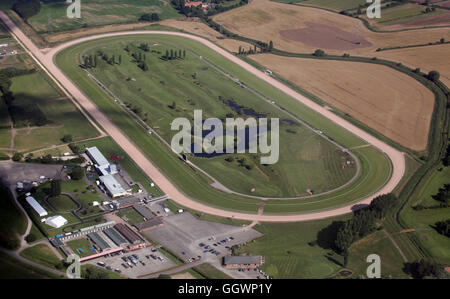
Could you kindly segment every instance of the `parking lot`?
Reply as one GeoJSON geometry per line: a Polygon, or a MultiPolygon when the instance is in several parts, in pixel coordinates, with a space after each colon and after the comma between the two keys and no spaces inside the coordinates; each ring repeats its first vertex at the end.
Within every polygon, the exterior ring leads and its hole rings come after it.
{"type": "Polygon", "coordinates": [[[173,261],[170,260],[159,251],[153,247],[146,248],[110,257],[103,257],[88,261],[86,263],[104,267],[109,270],[118,272],[131,278],[137,278],[138,276],[151,273],[156,272],[170,268],[176,265],[173,261]]]}
{"type": "MultiPolygon", "coordinates": [[[[227,225],[219,223],[198,220],[188,212],[169,216],[163,219],[165,225],[143,233],[171,250],[187,262],[197,259],[213,264],[218,268],[221,267],[222,256],[231,255],[231,248],[233,245],[245,243],[263,235],[254,229],[236,226],[227,225]]],[[[238,272],[236,269],[229,273],[234,273],[238,272]]]]}
{"type": "Polygon", "coordinates": [[[62,169],[62,165],[48,165],[25,163],[18,163],[10,161],[0,161],[0,177],[6,185],[14,185],[18,182],[38,182],[42,181],[41,177],[50,178],[60,178],[62,169]]]}

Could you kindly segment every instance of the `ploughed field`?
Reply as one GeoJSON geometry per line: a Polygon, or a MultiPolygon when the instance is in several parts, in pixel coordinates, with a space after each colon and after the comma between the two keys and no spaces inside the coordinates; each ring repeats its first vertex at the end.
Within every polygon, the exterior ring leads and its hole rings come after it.
{"type": "Polygon", "coordinates": [[[213,155],[189,154],[188,159],[210,174],[229,189],[241,193],[267,197],[287,197],[308,196],[308,189],[318,193],[334,189],[348,182],[356,173],[356,162],[339,148],[309,128],[278,109],[248,89],[242,87],[215,67],[194,53],[153,39],[132,42],[126,41],[103,44],[97,47],[90,48],[81,55],[87,60],[96,61],[96,66],[88,69],[92,74],[111,91],[130,109],[149,125],[169,143],[177,131],[171,131],[171,122],[178,117],[185,117],[192,121],[195,109],[202,109],[203,119],[213,117],[218,118],[224,122],[226,118],[258,118],[263,117],[280,119],[279,137],[280,151],[278,163],[268,165],[260,165],[260,154],[234,154],[213,155]],[[174,59],[166,59],[166,53],[173,54],[174,59]],[[142,63],[146,64],[146,71],[142,63]]]}

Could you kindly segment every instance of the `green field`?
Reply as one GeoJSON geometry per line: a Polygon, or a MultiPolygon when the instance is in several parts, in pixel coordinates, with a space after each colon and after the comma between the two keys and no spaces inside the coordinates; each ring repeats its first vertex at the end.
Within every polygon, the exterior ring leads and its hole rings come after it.
{"type": "Polygon", "coordinates": [[[384,6],[381,10],[381,18],[376,20],[377,24],[384,26],[398,24],[427,17],[440,15],[446,12],[446,10],[437,9],[433,12],[428,13],[424,13],[426,6],[415,4],[408,4],[394,7],[384,8],[384,6]]]}
{"type": "Polygon", "coordinates": [[[0,224],[0,246],[9,248],[10,249],[14,248],[15,249],[20,245],[20,241],[17,234],[22,235],[25,233],[27,222],[25,215],[18,208],[15,203],[12,195],[8,189],[0,185],[0,216],[2,220],[0,224]]]}
{"type": "Polygon", "coordinates": [[[61,268],[62,264],[61,261],[52,251],[47,245],[39,244],[32,247],[27,248],[21,251],[20,255],[25,258],[38,263],[47,267],[56,269],[61,268]]]}
{"type": "Polygon", "coordinates": [[[15,111],[13,115],[16,134],[14,141],[14,148],[19,151],[36,149],[55,145],[62,144],[61,138],[67,134],[72,136],[74,140],[80,140],[97,136],[98,132],[89,124],[79,110],[75,107],[71,101],[63,97],[61,93],[53,87],[43,73],[38,72],[33,74],[20,76],[12,78],[12,83],[11,90],[15,97],[13,104],[15,111]]]}
{"type": "Polygon", "coordinates": [[[40,12],[28,20],[35,30],[41,33],[48,33],[83,28],[89,26],[94,26],[137,22],[140,16],[146,13],[158,13],[161,19],[174,18],[180,16],[176,10],[170,4],[168,0],[83,0],[81,6],[81,19],[68,19],[66,12],[68,5],[65,3],[53,3],[43,4],[40,12]]]}
{"type": "Polygon", "coordinates": [[[2,252],[0,252],[0,279],[40,279],[59,278],[63,278],[56,275],[42,270],[29,265],[2,252]]]}
{"type": "Polygon", "coordinates": [[[63,212],[61,213],[68,212],[72,211],[76,209],[77,209],[77,204],[73,201],[68,196],[64,195],[58,195],[60,196],[52,197],[48,198],[47,201],[49,204],[57,210],[57,212],[63,212]]]}
{"type": "Polygon", "coordinates": [[[121,64],[112,66],[100,58],[97,67],[90,71],[117,96],[134,109],[140,109],[138,115],[152,127],[169,143],[176,132],[170,130],[170,123],[177,117],[193,118],[194,109],[202,109],[205,117],[215,117],[222,119],[229,117],[246,117],[242,111],[236,112],[227,102],[232,101],[249,109],[254,109],[258,115],[281,118],[280,131],[280,159],[276,164],[260,166],[259,155],[223,155],[211,158],[205,158],[188,155],[189,159],[233,191],[249,194],[254,189],[253,195],[271,197],[291,197],[308,195],[307,188],[319,193],[338,187],[352,178],[356,171],[356,167],[342,167],[347,160],[354,162],[351,157],[347,157],[335,146],[285,114],[247,90],[242,88],[206,63],[190,53],[186,58],[165,62],[161,60],[162,53],[174,50],[171,46],[150,44],[151,52],[146,53],[138,49],[139,43],[122,42],[90,49],[84,55],[96,55],[97,50],[106,55],[124,56],[121,64]],[[132,57],[124,49],[127,45],[130,53],[137,52],[146,56],[146,62],[150,66],[149,71],[145,72],[138,68],[132,57]],[[230,156],[234,157],[234,162],[224,161],[230,156]],[[244,164],[237,162],[242,158],[246,159],[244,164]],[[176,109],[169,107],[174,101],[176,109]]]}
{"type": "Polygon", "coordinates": [[[143,222],[143,217],[132,208],[126,208],[128,209],[123,209],[118,212],[117,211],[117,215],[123,219],[131,225],[134,225],[143,222]]]}
{"type": "Polygon", "coordinates": [[[207,279],[231,279],[233,278],[229,276],[216,268],[210,264],[206,263],[200,265],[193,268],[194,271],[199,273],[202,276],[207,279]]]}
{"type": "Polygon", "coordinates": [[[402,211],[400,215],[401,221],[406,224],[408,228],[416,228],[418,231],[410,233],[415,235],[420,241],[426,252],[433,257],[436,261],[441,263],[450,264],[450,253],[448,249],[450,248],[450,238],[436,232],[432,227],[436,222],[445,220],[450,218],[450,208],[415,210],[411,208],[420,204],[424,206],[438,206],[439,202],[430,197],[436,194],[443,185],[450,183],[450,167],[443,168],[442,172],[437,170],[440,166],[430,172],[419,186],[402,211]]]}
{"type": "Polygon", "coordinates": [[[90,250],[91,244],[86,238],[80,238],[82,239],[78,239],[70,241],[67,242],[66,245],[71,248],[74,253],[79,255],[80,257],[84,257],[89,256],[95,254],[94,252],[90,250]],[[77,249],[80,249],[81,247],[82,252],[78,253],[77,249]]]}
{"type": "MultiPolygon", "coordinates": [[[[116,37],[84,43],[67,49],[59,53],[55,59],[57,63],[84,91],[110,118],[120,126],[124,133],[130,137],[135,143],[171,180],[180,189],[193,198],[214,206],[227,209],[254,212],[258,209],[259,201],[247,198],[226,194],[208,187],[209,180],[179,161],[178,157],[169,152],[166,146],[152,136],[133,119],[122,107],[111,100],[107,94],[90,79],[85,74],[78,66],[78,59],[80,54],[102,46],[109,47],[115,42],[139,43],[143,41],[151,43],[169,43],[174,46],[191,50],[211,62],[217,67],[238,78],[248,86],[271,99],[276,99],[278,104],[312,126],[322,131],[328,136],[332,136],[335,141],[344,145],[348,148],[365,144],[361,140],[296,101],[252,75],[244,71],[238,66],[230,63],[227,59],[195,42],[184,38],[155,35],[151,37],[137,36],[116,37]]],[[[347,202],[359,199],[361,195],[371,193],[380,187],[386,180],[390,173],[390,165],[384,156],[375,149],[353,151],[360,159],[369,162],[362,162],[361,174],[368,173],[370,167],[378,167],[380,171],[371,173],[373,180],[370,184],[362,184],[356,180],[338,192],[345,193],[347,202]]],[[[308,203],[308,209],[324,209],[335,205],[334,201],[308,203]]],[[[288,212],[304,211],[306,206],[292,206],[288,212]]],[[[264,107],[263,102],[256,107],[264,107]]],[[[170,105],[173,100],[165,104],[170,105]]],[[[183,107],[188,107],[184,102],[183,107]]],[[[257,101],[254,97],[251,101],[257,101]]],[[[122,63],[126,64],[124,58],[122,63]]],[[[342,198],[342,203],[346,200],[342,198]]]]}
{"type": "Polygon", "coordinates": [[[403,262],[400,255],[387,237],[382,232],[378,231],[355,243],[350,247],[348,265],[344,267],[344,258],[336,253],[330,248],[329,239],[330,233],[326,228],[334,221],[345,221],[350,216],[343,216],[334,218],[309,222],[290,223],[282,224],[265,223],[254,227],[265,235],[244,246],[240,246],[234,253],[239,254],[264,255],[265,262],[261,268],[269,275],[275,278],[327,278],[332,277],[342,269],[350,269],[354,274],[350,277],[355,278],[359,275],[366,275],[366,269],[368,265],[366,261],[367,256],[374,253],[380,255],[382,262],[382,276],[385,277],[390,275],[395,278],[406,278],[402,270],[403,262]],[[318,239],[322,240],[316,244],[310,244],[318,239]],[[320,233],[321,237],[317,238],[320,233]]]}

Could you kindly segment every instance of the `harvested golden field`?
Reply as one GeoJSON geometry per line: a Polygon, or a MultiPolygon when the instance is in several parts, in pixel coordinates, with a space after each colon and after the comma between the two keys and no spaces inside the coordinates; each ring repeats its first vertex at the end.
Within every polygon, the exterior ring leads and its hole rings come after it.
{"type": "Polygon", "coordinates": [[[239,46],[241,46],[247,49],[252,46],[250,44],[232,39],[227,38],[223,35],[206,25],[200,21],[188,21],[189,19],[177,19],[179,20],[172,19],[160,21],[160,24],[166,26],[178,29],[183,31],[201,36],[215,43],[232,52],[238,52],[239,46]]]}
{"type": "Polygon", "coordinates": [[[449,57],[450,49],[450,44],[444,44],[442,45],[437,45],[403,49],[384,51],[378,52],[376,55],[377,57],[394,61],[403,63],[403,64],[413,68],[420,67],[422,72],[426,73],[432,70],[439,71],[441,81],[449,87],[450,87],[450,61],[449,57]]]}
{"type": "Polygon", "coordinates": [[[250,58],[271,70],[305,90],[313,94],[326,102],[331,106],[347,114],[396,142],[413,150],[420,151],[426,148],[430,123],[434,105],[434,96],[432,92],[413,79],[406,75],[384,66],[372,64],[354,62],[319,60],[285,57],[268,54],[251,55],[250,58]]]}
{"type": "Polygon", "coordinates": [[[215,16],[214,20],[221,23],[226,29],[243,36],[267,42],[272,39],[275,47],[284,50],[292,52],[310,53],[320,47],[329,53],[340,54],[346,53],[371,56],[377,48],[400,46],[435,42],[443,38],[450,39],[450,30],[446,28],[420,29],[400,32],[382,33],[373,32],[367,29],[360,20],[335,13],[316,8],[292,5],[274,2],[267,0],[253,0],[250,4],[215,16]]]}
{"type": "Polygon", "coordinates": [[[144,23],[135,23],[115,25],[108,25],[97,27],[85,28],[68,31],[60,33],[52,34],[41,34],[47,42],[54,44],[74,39],[85,36],[117,31],[122,31],[139,29],[143,27],[149,26],[149,23],[144,23]]]}

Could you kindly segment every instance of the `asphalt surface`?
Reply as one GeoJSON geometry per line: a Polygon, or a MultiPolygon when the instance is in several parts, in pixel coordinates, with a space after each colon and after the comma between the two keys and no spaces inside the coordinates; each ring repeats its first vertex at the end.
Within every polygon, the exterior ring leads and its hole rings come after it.
{"type": "Polygon", "coordinates": [[[180,204],[208,214],[252,221],[277,222],[289,222],[304,221],[327,218],[352,212],[356,208],[370,203],[374,197],[391,192],[399,183],[405,172],[405,158],[403,153],[399,151],[314,102],[310,100],[233,55],[207,40],[203,38],[184,33],[164,31],[136,31],[108,33],[80,38],[70,41],[49,49],[44,53],[34,45],[32,41],[14,24],[4,12],[0,12],[0,17],[9,29],[13,36],[49,75],[60,86],[75,99],[77,106],[81,106],[90,119],[95,119],[105,132],[115,140],[141,168],[170,198],[180,204]],[[188,197],[174,186],[145,156],[106,115],[101,112],[87,97],[54,63],[55,54],[68,47],[84,42],[107,37],[132,35],[149,34],[180,36],[194,40],[210,48],[247,71],[302,103],[318,113],[351,132],[363,140],[385,153],[391,161],[393,169],[391,177],[384,187],[371,196],[362,199],[357,203],[331,210],[304,214],[275,215],[251,214],[218,209],[194,200],[188,197]]]}

